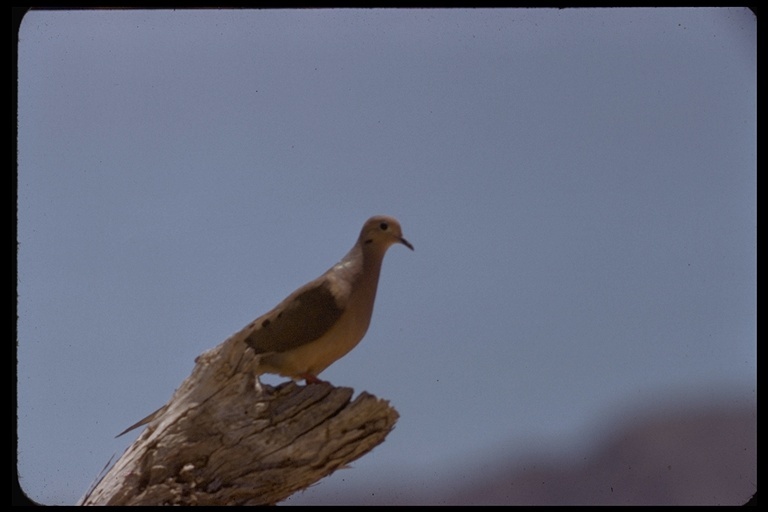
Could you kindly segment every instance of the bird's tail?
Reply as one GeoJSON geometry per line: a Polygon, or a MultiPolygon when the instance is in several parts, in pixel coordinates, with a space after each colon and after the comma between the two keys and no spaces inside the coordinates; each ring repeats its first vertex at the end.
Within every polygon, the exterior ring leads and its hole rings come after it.
{"type": "Polygon", "coordinates": [[[158,417],[164,412],[165,412],[166,406],[164,406],[149,415],[130,426],[116,436],[115,437],[117,438],[131,431],[152,421],[158,417]]]}

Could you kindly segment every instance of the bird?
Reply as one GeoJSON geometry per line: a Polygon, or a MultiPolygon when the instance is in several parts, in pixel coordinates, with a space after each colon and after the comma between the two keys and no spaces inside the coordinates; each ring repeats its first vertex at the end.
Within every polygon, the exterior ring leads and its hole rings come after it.
{"type": "Polygon", "coordinates": [[[392,217],[380,215],[369,218],[364,224],[356,243],[342,259],[319,277],[296,290],[270,311],[250,323],[242,332],[244,341],[259,357],[257,374],[272,373],[298,380],[304,379],[307,384],[322,382],[316,376],[356,346],[366,334],[372,315],[383,258],[390,245],[401,244],[414,251],[413,245],[404,238],[399,222],[392,217]]]}
{"type": "MultiPolygon", "coordinates": [[[[322,383],[317,375],[352,350],[364,337],[370,324],[384,255],[392,245],[401,244],[413,251],[413,245],[405,239],[399,222],[391,216],[377,215],[366,220],[355,243],[342,259],[317,278],[300,287],[269,311],[251,322],[234,336],[243,340],[247,349],[252,349],[258,358],[255,371],[257,389],[260,388],[258,376],[267,373],[280,375],[296,381],[304,380],[307,385],[322,383]]],[[[151,421],[165,412],[163,407],[120,433],[117,437],[151,421]]]]}

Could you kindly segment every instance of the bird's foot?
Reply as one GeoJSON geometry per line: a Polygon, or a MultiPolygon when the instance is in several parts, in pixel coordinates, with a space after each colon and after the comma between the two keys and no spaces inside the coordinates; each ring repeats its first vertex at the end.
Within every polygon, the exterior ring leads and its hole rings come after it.
{"type": "Polygon", "coordinates": [[[312,384],[316,384],[327,383],[327,382],[317,378],[315,375],[307,373],[303,374],[302,373],[299,377],[304,379],[306,384],[308,385],[312,384]]]}

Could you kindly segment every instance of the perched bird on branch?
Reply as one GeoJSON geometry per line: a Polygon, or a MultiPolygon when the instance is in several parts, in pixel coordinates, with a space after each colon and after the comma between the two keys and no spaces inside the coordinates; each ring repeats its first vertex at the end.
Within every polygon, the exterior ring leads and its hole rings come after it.
{"type": "MultiPolygon", "coordinates": [[[[249,324],[234,336],[242,339],[259,357],[255,374],[274,373],[311,384],[321,382],[317,377],[321,372],[356,346],[367,332],[371,319],[383,257],[390,246],[401,243],[413,251],[413,246],[403,237],[401,227],[396,219],[386,216],[373,216],[365,222],[355,245],[340,261],[319,277],[296,290],[274,308],[249,324]]],[[[162,408],[122,432],[119,436],[153,420],[166,409],[162,408]]]]}
{"type": "Polygon", "coordinates": [[[413,246],[403,237],[400,225],[393,217],[375,216],[366,221],[354,246],[339,262],[319,277],[295,291],[273,309],[248,325],[244,330],[244,341],[261,357],[257,373],[274,373],[295,379],[305,379],[308,384],[318,382],[317,375],[356,346],[366,333],[372,314],[383,257],[390,246],[400,243],[413,250],[413,246]]]}

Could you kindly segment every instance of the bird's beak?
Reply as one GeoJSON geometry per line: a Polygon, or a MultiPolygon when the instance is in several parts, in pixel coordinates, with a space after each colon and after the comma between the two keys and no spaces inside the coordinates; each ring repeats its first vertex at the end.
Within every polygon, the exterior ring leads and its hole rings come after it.
{"type": "Polygon", "coordinates": [[[411,243],[408,242],[405,238],[401,237],[399,238],[399,242],[407,247],[411,250],[414,251],[414,248],[411,243]]]}

